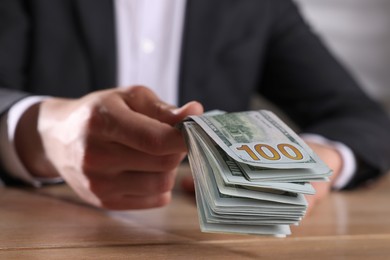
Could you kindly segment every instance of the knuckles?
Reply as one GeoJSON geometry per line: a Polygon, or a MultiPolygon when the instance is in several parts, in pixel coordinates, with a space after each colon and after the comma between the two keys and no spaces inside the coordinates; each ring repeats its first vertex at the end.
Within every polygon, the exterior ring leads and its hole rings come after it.
{"type": "MultiPolygon", "coordinates": [[[[169,138],[167,132],[163,130],[159,131],[146,131],[139,133],[139,138],[137,138],[138,145],[142,151],[147,151],[151,154],[157,156],[162,156],[167,154],[170,148],[168,147],[172,147],[173,142],[177,147],[176,152],[186,152],[186,147],[183,139],[181,135],[177,133],[177,136],[173,135],[169,135],[169,138]]],[[[170,129],[171,131],[176,129],[170,129]]]]}
{"type": "Polygon", "coordinates": [[[169,172],[167,173],[157,173],[160,175],[159,177],[154,183],[151,188],[153,189],[150,191],[156,194],[157,193],[164,193],[172,190],[174,186],[175,182],[175,175],[173,172],[169,172]]]}
{"type": "Polygon", "coordinates": [[[180,155],[170,155],[166,156],[158,157],[157,162],[159,170],[164,172],[171,171],[172,171],[176,169],[182,160],[182,156],[180,155]]]}
{"type": "Polygon", "coordinates": [[[130,98],[137,98],[142,97],[147,94],[149,95],[153,95],[153,92],[148,88],[144,86],[139,85],[135,85],[135,86],[128,87],[126,90],[127,94],[130,98]]]}
{"type": "Polygon", "coordinates": [[[142,136],[138,139],[140,144],[141,149],[145,151],[150,151],[151,154],[156,155],[163,155],[165,151],[166,152],[163,135],[159,132],[154,132],[146,131],[141,133],[142,136]]]}
{"type": "Polygon", "coordinates": [[[89,135],[99,135],[106,131],[108,126],[113,125],[109,122],[111,121],[109,111],[104,105],[94,105],[88,108],[89,112],[87,118],[86,116],[85,124],[86,134],[89,135]]]}
{"type": "Polygon", "coordinates": [[[143,180],[142,184],[138,187],[139,189],[139,195],[144,196],[150,195],[153,194],[155,195],[160,194],[171,191],[173,189],[175,182],[175,175],[176,175],[174,171],[169,172],[149,173],[146,173],[148,177],[143,180]]]}
{"type": "MultiPolygon", "coordinates": [[[[137,187],[133,187],[129,194],[136,194],[127,201],[122,201],[126,191],[122,191],[122,196],[113,183],[118,183],[114,181],[110,182],[108,178],[115,178],[120,175],[104,176],[104,169],[99,166],[106,165],[109,160],[104,156],[109,156],[96,146],[96,141],[103,135],[108,134],[103,131],[109,131],[113,124],[108,107],[111,101],[109,94],[90,98],[88,104],[78,111],[83,123],[80,127],[84,127],[83,135],[83,151],[80,165],[80,169],[87,180],[85,188],[95,199],[93,205],[107,209],[137,209],[157,207],[163,206],[169,203],[171,199],[171,192],[175,183],[175,174],[174,170],[179,164],[182,159],[182,155],[166,155],[167,139],[163,131],[141,132],[138,141],[141,147],[159,157],[154,163],[161,172],[154,174],[153,178],[146,178],[144,182],[137,187]],[[152,196],[154,200],[145,199],[152,196]]],[[[135,97],[143,95],[148,89],[141,86],[136,86],[127,91],[135,97]]]]}
{"type": "Polygon", "coordinates": [[[108,131],[113,124],[113,119],[111,111],[113,104],[117,104],[118,95],[112,91],[103,91],[98,93],[94,93],[86,96],[83,100],[83,105],[79,107],[77,114],[78,113],[82,115],[80,118],[83,123],[86,135],[91,134],[101,134],[105,131],[108,131]]]}

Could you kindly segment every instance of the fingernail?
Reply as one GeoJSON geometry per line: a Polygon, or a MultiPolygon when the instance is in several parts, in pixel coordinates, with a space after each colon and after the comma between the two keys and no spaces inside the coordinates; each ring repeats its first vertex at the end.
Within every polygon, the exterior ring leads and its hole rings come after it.
{"type": "Polygon", "coordinates": [[[181,108],[174,108],[172,109],[171,110],[172,114],[176,115],[180,114],[181,110],[181,108]]]}

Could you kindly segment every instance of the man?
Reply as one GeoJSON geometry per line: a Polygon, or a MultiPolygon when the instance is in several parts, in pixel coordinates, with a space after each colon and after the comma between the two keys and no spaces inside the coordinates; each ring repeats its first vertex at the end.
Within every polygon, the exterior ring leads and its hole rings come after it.
{"type": "Polygon", "coordinates": [[[389,121],[377,104],[368,99],[349,76],[328,53],[302,20],[293,4],[287,0],[199,0],[135,1],[115,0],[52,1],[40,0],[30,1],[5,0],[0,3],[0,83],[2,125],[2,177],[6,183],[12,176],[34,183],[61,176],[85,201],[97,206],[113,209],[147,208],[164,205],[169,202],[177,166],[184,157],[186,149],[181,134],[172,126],[187,116],[216,108],[229,111],[247,110],[250,96],[257,91],[280,107],[302,130],[309,145],[334,171],[332,183],[317,185],[318,195],[313,200],[326,194],[332,186],[336,188],[353,187],[380,175],[389,169],[390,161],[389,121]],[[139,84],[144,84],[149,87],[111,88],[115,86],[139,84]],[[176,103],[180,105],[177,109],[171,105],[176,103]]]}

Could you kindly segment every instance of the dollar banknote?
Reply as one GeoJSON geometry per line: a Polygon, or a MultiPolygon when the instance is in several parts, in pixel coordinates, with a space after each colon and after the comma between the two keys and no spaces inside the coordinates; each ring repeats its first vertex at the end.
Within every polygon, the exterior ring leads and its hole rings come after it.
{"type": "Polygon", "coordinates": [[[268,111],[262,110],[236,113],[196,116],[190,118],[197,123],[229,156],[239,162],[254,166],[260,167],[284,169],[303,168],[312,168],[316,166],[319,160],[318,158],[311,150],[291,129],[272,113],[268,111]]]}
{"type": "Polygon", "coordinates": [[[307,204],[304,194],[313,195],[315,191],[309,181],[327,181],[332,172],[297,134],[270,111],[261,110],[236,113],[225,113],[221,111],[217,111],[199,116],[193,116],[183,122],[181,127],[185,135],[188,148],[188,156],[195,184],[196,199],[201,230],[207,232],[216,232],[283,236],[290,235],[289,225],[297,225],[304,216],[307,208],[307,204]]]}

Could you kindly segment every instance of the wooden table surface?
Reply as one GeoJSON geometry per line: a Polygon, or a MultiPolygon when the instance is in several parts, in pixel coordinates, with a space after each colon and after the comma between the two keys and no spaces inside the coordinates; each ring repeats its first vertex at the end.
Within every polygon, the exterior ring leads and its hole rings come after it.
{"type": "MultiPolygon", "coordinates": [[[[157,259],[390,259],[390,175],[373,186],[351,192],[334,192],[313,209],[311,213],[305,217],[300,226],[292,228],[292,235],[286,238],[261,237],[246,235],[213,234],[200,232],[195,202],[193,197],[176,189],[172,203],[169,206],[153,210],[115,212],[102,210],[90,207],[81,202],[66,185],[49,186],[39,189],[15,188],[0,188],[0,259],[157,259]]],[[[189,170],[183,167],[182,172],[189,170]]]]}

